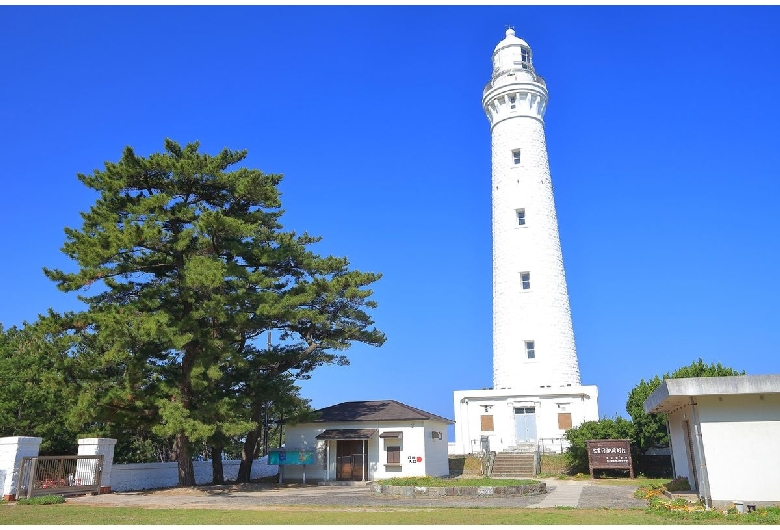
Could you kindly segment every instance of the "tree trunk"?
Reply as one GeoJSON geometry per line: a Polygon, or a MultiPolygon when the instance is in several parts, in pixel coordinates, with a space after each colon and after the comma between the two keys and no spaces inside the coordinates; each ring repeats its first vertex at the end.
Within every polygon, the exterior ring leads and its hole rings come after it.
{"type": "Polygon", "coordinates": [[[176,436],[175,442],[178,464],[179,486],[191,487],[196,485],[194,475],[194,470],[192,460],[190,454],[189,440],[185,433],[178,433],[176,436]]]}
{"type": "Polygon", "coordinates": [[[223,445],[218,446],[212,446],[211,450],[212,470],[212,483],[215,485],[221,485],[225,483],[224,478],[224,474],[222,458],[223,445]]]}
{"type": "Polygon", "coordinates": [[[259,438],[259,433],[263,426],[259,426],[247,434],[242,450],[241,462],[240,465],[237,478],[237,482],[242,483],[249,483],[251,479],[251,471],[257,445],[259,438]]]}

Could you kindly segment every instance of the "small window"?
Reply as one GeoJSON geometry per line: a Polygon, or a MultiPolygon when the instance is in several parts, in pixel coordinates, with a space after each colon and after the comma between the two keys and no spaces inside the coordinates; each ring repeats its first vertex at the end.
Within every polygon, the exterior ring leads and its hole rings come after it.
{"type": "Polygon", "coordinates": [[[513,164],[517,165],[520,164],[520,151],[519,149],[517,150],[513,150],[512,153],[513,160],[513,164]]]}
{"type": "Polygon", "coordinates": [[[526,223],[526,214],[525,209],[519,209],[517,210],[516,211],[517,217],[517,221],[519,226],[524,226],[526,223]]]}
{"type": "Polygon", "coordinates": [[[512,95],[509,97],[510,107],[511,109],[515,109],[516,107],[516,96],[512,95]]]}
{"type": "Polygon", "coordinates": [[[530,49],[523,47],[521,49],[521,60],[523,64],[523,68],[527,68],[527,64],[530,63],[531,57],[530,53],[530,49]]]}
{"type": "Polygon", "coordinates": [[[528,360],[529,359],[534,359],[535,357],[535,345],[534,341],[525,341],[525,348],[528,360]]]}
{"type": "Polygon", "coordinates": [[[387,464],[401,464],[400,455],[400,446],[389,446],[386,448],[387,458],[387,464]]]}
{"type": "Polygon", "coordinates": [[[521,276],[522,289],[525,290],[529,290],[530,288],[530,272],[523,272],[519,275],[521,276]]]}
{"type": "Polygon", "coordinates": [[[558,413],[558,429],[565,430],[572,428],[572,418],[571,413],[558,413]]]}
{"type": "Polygon", "coordinates": [[[481,415],[481,431],[491,432],[494,431],[493,415],[481,415]]]}

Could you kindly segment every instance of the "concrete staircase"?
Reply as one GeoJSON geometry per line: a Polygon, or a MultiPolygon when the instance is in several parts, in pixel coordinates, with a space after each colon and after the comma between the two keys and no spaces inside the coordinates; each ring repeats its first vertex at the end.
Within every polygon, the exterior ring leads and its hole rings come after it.
{"type": "Polygon", "coordinates": [[[534,453],[528,452],[502,452],[496,454],[493,464],[491,476],[496,478],[507,477],[532,477],[535,475],[534,462],[534,453]]]}

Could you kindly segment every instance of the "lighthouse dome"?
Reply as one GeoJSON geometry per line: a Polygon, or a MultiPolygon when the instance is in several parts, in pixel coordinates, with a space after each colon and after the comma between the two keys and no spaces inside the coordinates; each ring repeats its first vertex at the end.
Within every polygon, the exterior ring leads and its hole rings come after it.
{"type": "Polygon", "coordinates": [[[506,30],[506,35],[505,39],[499,42],[495,47],[494,52],[495,52],[504,47],[514,45],[519,45],[529,47],[526,41],[520,38],[516,37],[514,29],[510,28],[506,30]]]}
{"type": "Polygon", "coordinates": [[[513,74],[521,72],[528,74],[529,79],[534,79],[534,71],[532,63],[532,52],[530,47],[525,40],[517,37],[513,29],[510,28],[506,30],[506,37],[498,43],[493,53],[492,59],[493,65],[493,79],[509,73],[513,74]]]}

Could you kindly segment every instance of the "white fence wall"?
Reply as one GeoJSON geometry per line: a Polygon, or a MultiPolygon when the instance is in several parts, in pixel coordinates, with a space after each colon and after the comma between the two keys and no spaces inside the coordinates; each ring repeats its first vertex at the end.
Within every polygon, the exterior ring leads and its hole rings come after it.
{"type": "MultiPolygon", "coordinates": [[[[175,461],[166,463],[114,464],[111,475],[111,490],[116,492],[123,491],[132,491],[174,486],[178,485],[178,465],[175,461]]],[[[209,484],[212,480],[212,461],[197,461],[193,463],[195,475],[195,480],[198,485],[209,484]]],[[[278,465],[267,465],[267,456],[253,462],[251,480],[278,474],[278,465]]],[[[240,460],[223,460],[223,467],[225,481],[234,481],[237,477],[240,460]]]]}

